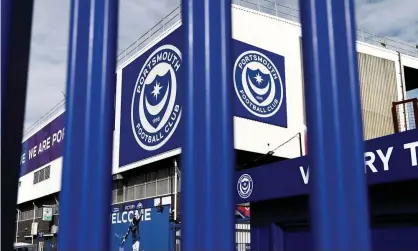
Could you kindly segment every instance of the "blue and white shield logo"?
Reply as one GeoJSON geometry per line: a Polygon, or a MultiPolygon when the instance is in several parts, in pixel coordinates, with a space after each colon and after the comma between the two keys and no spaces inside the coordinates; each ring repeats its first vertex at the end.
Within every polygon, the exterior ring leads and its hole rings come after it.
{"type": "Polygon", "coordinates": [[[140,202],[139,201],[136,207],[138,209],[142,209],[143,208],[143,204],[140,202]]]}
{"type": "Polygon", "coordinates": [[[140,72],[133,92],[131,112],[131,120],[133,133],[138,144],[144,149],[150,151],[156,150],[163,146],[168,141],[175,131],[181,118],[182,108],[179,103],[177,92],[177,78],[182,62],[182,56],[180,50],[176,47],[172,45],[163,45],[155,50],[148,58],[145,62],[140,72]]]}
{"type": "Polygon", "coordinates": [[[280,74],[276,67],[267,56],[257,51],[250,50],[243,53],[237,58],[235,62],[233,75],[234,79],[234,86],[238,97],[242,104],[249,112],[258,117],[267,118],[276,114],[281,106],[283,98],[283,86],[280,74]]]}
{"type": "Polygon", "coordinates": [[[253,188],[253,181],[250,175],[246,174],[242,174],[238,180],[237,185],[237,190],[240,197],[244,199],[248,198],[252,194],[253,188]]]}

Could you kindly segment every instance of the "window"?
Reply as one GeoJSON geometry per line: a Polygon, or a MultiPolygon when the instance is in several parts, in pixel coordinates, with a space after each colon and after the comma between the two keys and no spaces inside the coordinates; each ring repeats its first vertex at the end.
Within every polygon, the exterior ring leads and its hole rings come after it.
{"type": "Polygon", "coordinates": [[[159,179],[163,179],[169,177],[169,169],[167,168],[162,169],[158,170],[157,174],[157,178],[159,179]]]}
{"type": "MultiPolygon", "coordinates": [[[[33,220],[35,216],[35,218],[42,218],[43,214],[43,207],[38,207],[40,208],[30,209],[32,210],[20,211],[21,212],[17,215],[19,216],[18,221],[20,221],[33,220]]],[[[58,215],[59,213],[59,204],[54,204],[56,205],[51,205],[53,215],[58,215]]]]}
{"type": "Polygon", "coordinates": [[[45,169],[45,179],[49,179],[50,177],[50,166],[47,166],[45,169]]]}
{"type": "Polygon", "coordinates": [[[165,179],[157,180],[157,194],[169,194],[170,192],[170,185],[169,183],[170,179],[166,178],[165,179]]]}
{"type": "Polygon", "coordinates": [[[35,215],[36,218],[42,218],[43,212],[43,208],[36,208],[35,215]]]}
{"type": "Polygon", "coordinates": [[[146,174],[146,180],[144,181],[148,182],[151,182],[156,180],[157,173],[155,172],[151,172],[146,174]]]}
{"type": "Polygon", "coordinates": [[[146,185],[146,197],[152,197],[157,195],[156,190],[156,181],[152,181],[154,182],[148,182],[146,185]]]}
{"type": "Polygon", "coordinates": [[[135,186],[130,186],[132,187],[127,187],[126,190],[126,200],[134,200],[135,196],[134,195],[135,186]]]}
{"type": "Polygon", "coordinates": [[[164,168],[157,171],[144,173],[130,178],[125,188],[126,189],[118,188],[117,186],[113,186],[112,197],[112,203],[118,203],[126,201],[139,200],[152,197],[159,196],[164,196],[168,195],[172,192],[174,188],[172,180],[173,179],[172,175],[174,174],[173,168],[164,168]]]}
{"type": "Polygon", "coordinates": [[[44,168],[35,172],[34,175],[34,179],[33,184],[36,184],[50,178],[50,166],[48,166],[44,168]]]}
{"type": "Polygon", "coordinates": [[[34,179],[33,184],[37,184],[39,181],[39,172],[38,171],[34,173],[34,179]]]}
{"type": "Polygon", "coordinates": [[[21,211],[19,221],[22,221],[29,220],[33,219],[34,215],[34,211],[33,209],[31,210],[25,211],[21,211]]]}
{"type": "Polygon", "coordinates": [[[45,180],[45,169],[41,169],[40,171],[39,169],[39,182],[43,182],[41,181],[45,180]]]}

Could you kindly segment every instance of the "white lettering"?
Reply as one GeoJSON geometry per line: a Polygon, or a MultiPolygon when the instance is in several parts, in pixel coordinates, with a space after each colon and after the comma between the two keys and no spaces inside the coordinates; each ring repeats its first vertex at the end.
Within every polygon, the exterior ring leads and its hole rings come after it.
{"type": "Polygon", "coordinates": [[[26,154],[24,152],[21,156],[21,163],[20,161],[21,165],[25,163],[25,158],[26,154]]]}
{"type": "Polygon", "coordinates": [[[59,132],[54,133],[52,137],[52,145],[56,144],[54,143],[59,143],[63,140],[64,136],[64,132],[65,128],[62,128],[64,129],[57,131],[59,132]]]}
{"type": "Polygon", "coordinates": [[[309,182],[309,178],[310,174],[309,169],[309,165],[306,172],[305,171],[303,167],[304,166],[300,166],[299,168],[301,173],[304,184],[308,184],[309,182]]]}
{"type": "Polygon", "coordinates": [[[48,137],[45,142],[46,148],[49,149],[50,148],[51,138],[52,137],[48,137]]]}
{"type": "MultiPolygon", "coordinates": [[[[394,148],[393,146],[387,148],[387,150],[378,149],[374,151],[364,152],[365,170],[366,175],[369,168],[372,173],[377,173],[378,169],[375,165],[377,160],[381,161],[384,171],[389,171],[390,167],[389,165],[390,161],[394,148]],[[377,154],[378,159],[376,157],[377,154]]],[[[412,142],[404,144],[404,149],[409,149],[410,153],[411,163],[412,166],[418,166],[417,151],[418,141],[414,141],[416,142],[412,142]]],[[[299,166],[299,168],[304,184],[309,184],[310,173],[309,166],[307,167],[306,172],[304,166],[299,166]]],[[[376,165],[380,168],[380,164],[376,165]]]]}
{"type": "Polygon", "coordinates": [[[112,213],[112,224],[115,224],[116,222],[117,214],[116,213],[112,213]]]}
{"type": "MultiPolygon", "coordinates": [[[[122,217],[120,218],[122,218],[122,222],[125,223],[126,223],[128,219],[127,220],[128,211],[127,213],[126,211],[122,213],[122,217]]],[[[129,213],[131,213],[130,211],[129,213]]]]}
{"type": "Polygon", "coordinates": [[[128,221],[131,222],[132,222],[134,213],[133,211],[129,211],[128,216],[128,221]]]}
{"type": "Polygon", "coordinates": [[[42,142],[40,142],[39,145],[38,150],[38,154],[37,152],[38,156],[41,152],[42,154],[43,149],[42,148],[42,142]]]}
{"type": "Polygon", "coordinates": [[[37,146],[34,146],[33,148],[29,150],[29,159],[31,159],[35,157],[36,157],[37,153],[36,149],[37,151],[37,146]]]}
{"type": "Polygon", "coordinates": [[[150,221],[151,219],[151,208],[148,208],[144,210],[143,218],[142,220],[146,221],[150,221]]]}
{"type": "MultiPolygon", "coordinates": [[[[112,213],[112,224],[115,224],[132,222],[134,215],[137,214],[139,215],[139,211],[137,210],[131,210],[129,211],[128,211],[112,213]]],[[[151,221],[152,217],[151,216],[151,212],[152,212],[151,208],[146,208],[148,209],[141,209],[141,215],[142,213],[141,221],[151,221]]]]}
{"type": "Polygon", "coordinates": [[[367,173],[367,167],[366,169],[367,165],[373,173],[374,173],[378,172],[375,166],[374,167],[375,155],[373,152],[365,152],[364,156],[365,160],[365,173],[367,173]],[[370,159],[365,159],[368,158],[370,159]]]}
{"type": "Polygon", "coordinates": [[[412,166],[417,166],[417,159],[416,152],[416,148],[418,145],[418,141],[414,142],[404,144],[404,149],[408,149],[410,150],[411,158],[411,162],[412,166]]]}
{"type": "Polygon", "coordinates": [[[383,167],[384,171],[388,171],[389,169],[389,160],[391,156],[393,149],[393,147],[389,147],[386,153],[387,154],[383,154],[383,153],[380,149],[376,151],[381,160],[383,164],[383,167]]]}

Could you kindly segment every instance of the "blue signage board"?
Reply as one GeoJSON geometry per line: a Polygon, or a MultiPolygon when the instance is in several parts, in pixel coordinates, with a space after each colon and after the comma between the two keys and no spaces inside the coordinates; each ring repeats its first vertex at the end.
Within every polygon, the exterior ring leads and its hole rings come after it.
{"type": "Polygon", "coordinates": [[[182,114],[182,86],[184,85],[182,75],[183,71],[182,60],[183,37],[182,28],[180,27],[151,48],[124,68],[123,67],[122,74],[121,110],[120,131],[119,167],[160,154],[180,147],[181,138],[180,125],[182,114]]]}
{"type": "MultiPolygon", "coordinates": [[[[184,88],[184,76],[183,55],[184,47],[183,34],[184,30],[182,25],[174,31],[122,69],[122,84],[121,99],[119,168],[181,147],[182,133],[182,104],[184,88]]],[[[287,128],[287,114],[285,74],[285,60],[283,56],[269,52],[260,48],[232,39],[233,59],[233,79],[231,79],[231,90],[233,94],[234,116],[249,119],[287,128]]]]}
{"type": "Polygon", "coordinates": [[[63,152],[63,147],[65,127],[65,113],[63,113],[46,125],[41,129],[25,141],[22,145],[22,149],[20,165],[20,177],[62,156],[63,152]]]}
{"type": "Polygon", "coordinates": [[[147,200],[137,201],[115,205],[112,205],[111,218],[111,230],[110,250],[115,251],[126,250],[124,251],[139,250],[156,250],[169,250],[170,242],[170,226],[169,217],[170,205],[163,206],[161,211],[158,211],[156,207],[154,207],[154,199],[149,199],[147,200]],[[142,215],[142,216],[139,222],[138,230],[136,233],[128,232],[129,228],[133,222],[133,218],[136,215],[142,215]],[[128,233],[127,238],[123,241],[127,233],[128,233]]]}
{"type": "MultiPolygon", "coordinates": [[[[310,166],[309,160],[309,156],[297,158],[239,171],[236,172],[236,190],[237,188],[236,199],[237,203],[252,202],[279,198],[300,195],[309,193],[310,168],[316,168],[310,166]]],[[[368,184],[374,184],[400,181],[418,178],[418,162],[417,158],[418,134],[417,130],[413,130],[370,140],[365,142],[365,172],[368,184]]]]}
{"type": "Polygon", "coordinates": [[[240,117],[271,124],[287,128],[286,90],[285,79],[285,58],[282,56],[233,39],[232,43],[234,64],[233,69],[234,92],[234,115],[240,117]]]}

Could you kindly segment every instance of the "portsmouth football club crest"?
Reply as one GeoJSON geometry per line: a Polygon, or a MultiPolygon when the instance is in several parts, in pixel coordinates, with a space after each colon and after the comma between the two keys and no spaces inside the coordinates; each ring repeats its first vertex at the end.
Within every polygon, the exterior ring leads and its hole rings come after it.
{"type": "Polygon", "coordinates": [[[233,75],[236,94],[241,103],[249,112],[258,117],[265,118],[274,116],[279,110],[282,104],[284,92],[282,80],[279,72],[276,67],[268,57],[262,53],[254,50],[250,50],[244,52],[238,56],[235,62],[233,75]]]}
{"type": "Polygon", "coordinates": [[[180,50],[176,47],[172,45],[163,45],[155,50],[144,63],[137,79],[132,98],[131,115],[132,130],[138,144],[144,149],[150,151],[156,150],[165,145],[177,128],[182,115],[182,108],[178,99],[178,85],[177,81],[182,62],[182,56],[180,50]]]}
{"type": "Polygon", "coordinates": [[[240,176],[237,183],[237,191],[240,197],[244,199],[245,199],[251,196],[253,189],[253,181],[250,175],[246,174],[244,174],[240,176]]]}

